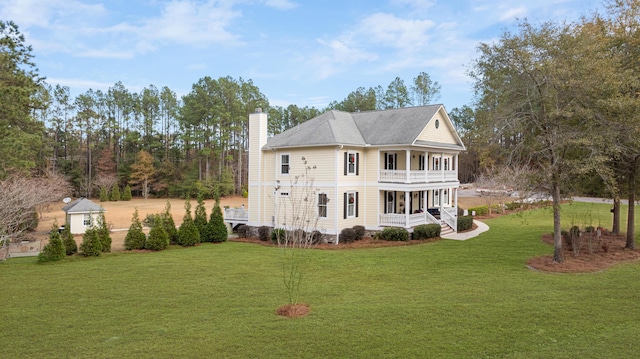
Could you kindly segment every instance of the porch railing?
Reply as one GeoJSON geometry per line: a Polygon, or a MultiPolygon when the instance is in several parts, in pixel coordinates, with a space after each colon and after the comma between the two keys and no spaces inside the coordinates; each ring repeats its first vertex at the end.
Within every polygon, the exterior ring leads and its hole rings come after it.
{"type": "Polygon", "coordinates": [[[450,208],[442,208],[441,215],[441,219],[455,231],[457,232],[457,207],[452,207],[450,208]]]}
{"type": "Polygon", "coordinates": [[[380,182],[403,183],[421,183],[432,182],[453,181],[457,181],[458,177],[457,171],[428,170],[429,171],[421,170],[411,170],[408,172],[405,170],[388,170],[380,170],[380,182]]]}
{"type": "Polygon", "coordinates": [[[424,213],[419,213],[409,214],[408,219],[406,214],[380,214],[380,226],[392,226],[397,227],[408,228],[416,226],[423,224],[435,223],[439,223],[437,219],[430,214],[426,212],[424,213]]]}
{"type": "Polygon", "coordinates": [[[224,211],[224,219],[227,221],[231,220],[240,221],[248,221],[249,214],[248,210],[246,210],[243,208],[225,208],[224,211]]]}

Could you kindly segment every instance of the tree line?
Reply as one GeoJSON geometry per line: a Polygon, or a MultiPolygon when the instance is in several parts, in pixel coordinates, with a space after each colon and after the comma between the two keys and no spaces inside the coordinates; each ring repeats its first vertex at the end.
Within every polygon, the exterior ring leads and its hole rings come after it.
{"type": "Polygon", "coordinates": [[[268,133],[274,135],[316,116],[330,108],[352,112],[427,104],[439,94],[440,86],[425,73],[420,73],[408,88],[400,78],[394,79],[387,88],[358,88],[341,101],[332,101],[327,108],[288,106],[271,106],[267,98],[253,81],[229,76],[215,79],[206,75],[193,84],[189,93],[180,97],[168,87],[147,86],[138,92],[129,90],[121,81],[104,91],[92,89],[73,97],[68,86],[49,84],[39,73],[33,61],[32,48],[26,44],[15,22],[0,22],[0,53],[1,57],[0,96],[0,150],[4,155],[0,161],[0,180],[15,172],[31,173],[36,175],[57,174],[67,178],[76,196],[96,196],[102,191],[109,193],[117,186],[120,192],[129,184],[136,195],[168,197],[196,196],[201,191],[211,198],[215,195],[243,194],[247,187],[248,115],[260,107],[269,114],[268,133]]]}

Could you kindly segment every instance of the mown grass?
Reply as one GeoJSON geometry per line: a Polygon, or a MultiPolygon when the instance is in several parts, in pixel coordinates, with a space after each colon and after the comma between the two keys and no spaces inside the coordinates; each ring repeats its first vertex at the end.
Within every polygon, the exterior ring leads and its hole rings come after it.
{"type": "MultiPolygon", "coordinates": [[[[97,258],[74,258],[60,263],[37,265],[34,258],[12,259],[0,265],[0,332],[0,357],[65,357],[114,358],[118,357],[313,358],[431,357],[436,358],[625,358],[637,357],[637,337],[640,332],[640,262],[618,265],[605,271],[591,274],[548,274],[525,269],[527,258],[552,252],[551,248],[540,241],[540,234],[551,231],[551,213],[546,209],[488,220],[492,230],[466,242],[446,241],[404,247],[333,251],[311,250],[300,299],[312,307],[307,317],[289,319],[274,315],[277,307],[287,302],[280,272],[281,253],[275,248],[243,243],[207,244],[192,248],[173,248],[159,253],[116,253],[97,258]]],[[[566,204],[562,215],[585,217],[587,212],[610,221],[609,206],[600,204],[566,204]]]]}

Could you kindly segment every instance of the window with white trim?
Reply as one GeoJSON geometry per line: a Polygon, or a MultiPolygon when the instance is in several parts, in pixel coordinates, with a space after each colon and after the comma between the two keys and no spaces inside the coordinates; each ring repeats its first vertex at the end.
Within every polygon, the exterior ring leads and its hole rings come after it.
{"type": "Polygon", "coordinates": [[[425,156],[421,155],[419,155],[419,159],[418,168],[420,171],[424,171],[425,169],[425,156]]]}
{"type": "Polygon", "coordinates": [[[282,154],[281,157],[281,174],[289,174],[290,168],[290,158],[289,154],[282,154]]]}
{"type": "Polygon", "coordinates": [[[327,218],[328,216],[328,198],[326,193],[318,193],[318,217],[323,218],[327,218]]]}
{"type": "Polygon", "coordinates": [[[443,191],[443,203],[448,205],[449,203],[449,199],[448,190],[446,189],[444,190],[443,191]]]}
{"type": "Polygon", "coordinates": [[[438,157],[432,157],[432,170],[440,170],[440,158],[438,157]]]}
{"type": "Polygon", "coordinates": [[[280,197],[289,197],[289,192],[280,192],[280,197]]]}
{"type": "Polygon", "coordinates": [[[92,221],[91,214],[84,214],[83,217],[83,225],[86,227],[90,227],[92,225],[92,221]]]}
{"type": "Polygon", "coordinates": [[[358,217],[358,192],[344,192],[344,219],[349,218],[354,218],[358,217]]]}
{"type": "Polygon", "coordinates": [[[347,152],[347,174],[352,175],[353,175],[357,174],[358,158],[357,153],[353,152],[347,152]]]}
{"type": "Polygon", "coordinates": [[[440,205],[439,198],[439,190],[434,190],[433,193],[433,206],[438,206],[440,205]]]}
{"type": "Polygon", "coordinates": [[[447,171],[449,170],[449,158],[444,158],[444,170],[447,171]]]}

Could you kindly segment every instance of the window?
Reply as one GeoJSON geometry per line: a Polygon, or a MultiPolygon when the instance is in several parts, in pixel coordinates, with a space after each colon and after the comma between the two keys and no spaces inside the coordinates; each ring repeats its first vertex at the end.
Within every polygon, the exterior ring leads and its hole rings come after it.
{"type": "Polygon", "coordinates": [[[345,152],[344,155],[345,162],[344,167],[344,174],[347,175],[358,175],[359,173],[359,153],[355,152],[345,152]]]}
{"type": "Polygon", "coordinates": [[[433,193],[434,193],[433,200],[433,206],[440,206],[439,195],[440,190],[434,190],[433,193]]]}
{"type": "Polygon", "coordinates": [[[328,215],[328,198],[326,193],[319,193],[318,196],[318,217],[322,218],[326,218],[328,215]]]}
{"type": "Polygon", "coordinates": [[[289,197],[289,193],[287,192],[280,192],[280,197],[289,197]]]}
{"type": "Polygon", "coordinates": [[[439,128],[439,124],[440,124],[438,119],[436,119],[435,122],[435,128],[437,129],[439,128]]]}
{"type": "Polygon", "coordinates": [[[425,156],[421,155],[419,155],[419,160],[418,167],[419,170],[424,171],[425,169],[425,156]]]}
{"type": "Polygon", "coordinates": [[[444,170],[447,171],[449,170],[449,158],[444,158],[444,170]]]}
{"type": "Polygon", "coordinates": [[[344,218],[353,218],[358,217],[358,192],[345,192],[344,195],[344,218]]]}
{"type": "Polygon", "coordinates": [[[440,170],[440,158],[434,157],[432,157],[432,170],[440,170]]]}
{"type": "Polygon", "coordinates": [[[385,169],[388,170],[395,170],[397,165],[396,166],[397,160],[397,154],[393,153],[385,153],[385,169]]]}
{"type": "Polygon", "coordinates": [[[448,191],[446,188],[443,192],[443,200],[444,204],[449,204],[449,198],[448,191]]]}
{"type": "Polygon", "coordinates": [[[386,202],[385,213],[395,213],[395,192],[385,192],[385,197],[386,202]]]}
{"type": "Polygon", "coordinates": [[[84,214],[83,217],[83,225],[86,227],[90,227],[92,223],[91,219],[91,215],[89,214],[84,214]]]}
{"type": "Polygon", "coordinates": [[[288,154],[284,154],[282,155],[281,156],[281,174],[289,174],[290,167],[289,156],[288,154]]]}

